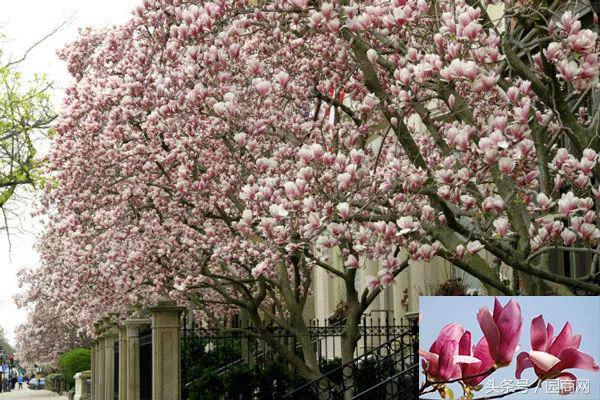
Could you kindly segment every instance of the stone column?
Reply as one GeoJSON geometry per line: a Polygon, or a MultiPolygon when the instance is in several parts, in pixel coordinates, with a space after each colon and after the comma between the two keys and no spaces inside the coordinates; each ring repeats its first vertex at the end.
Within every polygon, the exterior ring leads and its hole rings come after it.
{"type": "Polygon", "coordinates": [[[104,397],[102,397],[102,400],[113,400],[114,396],[114,367],[115,369],[114,360],[114,345],[118,338],[118,331],[114,327],[110,327],[104,335],[105,339],[105,359],[104,388],[104,397]]]}
{"type": "Polygon", "coordinates": [[[92,375],[91,371],[84,371],[79,373],[81,381],[82,381],[82,386],[81,399],[84,400],[90,400],[92,395],[92,394],[89,389],[88,380],[91,380],[92,375]]]}
{"type": "Polygon", "coordinates": [[[73,377],[75,381],[75,392],[73,400],[89,400],[89,394],[87,391],[87,380],[91,378],[91,371],[81,371],[83,372],[76,373],[73,377]]]}
{"type": "Polygon", "coordinates": [[[140,346],[139,342],[140,326],[149,325],[152,321],[145,319],[129,319],[124,321],[126,333],[126,352],[127,356],[126,383],[126,400],[140,400],[140,346]]]}
{"type": "Polygon", "coordinates": [[[151,307],[152,333],[152,400],[179,400],[181,395],[180,386],[180,316],[184,308],[177,306],[175,302],[169,299],[160,299],[155,307],[151,307]]]}
{"type": "Polygon", "coordinates": [[[92,388],[95,388],[96,384],[97,368],[96,362],[97,364],[97,347],[96,340],[91,341],[91,372],[92,388]]]}
{"type": "Polygon", "coordinates": [[[127,400],[127,382],[128,356],[127,339],[126,328],[124,325],[119,328],[119,382],[118,400],[127,400]]]}
{"type": "Polygon", "coordinates": [[[97,340],[97,363],[96,361],[97,367],[96,385],[93,390],[94,394],[94,400],[105,400],[104,394],[105,388],[105,360],[106,356],[105,345],[105,338],[101,335],[97,340]]]}

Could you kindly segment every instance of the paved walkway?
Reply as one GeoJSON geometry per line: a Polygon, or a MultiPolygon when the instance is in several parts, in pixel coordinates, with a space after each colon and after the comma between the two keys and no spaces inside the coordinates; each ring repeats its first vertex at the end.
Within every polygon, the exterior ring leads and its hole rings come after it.
{"type": "Polygon", "coordinates": [[[5,400],[12,399],[27,400],[65,400],[69,397],[59,396],[55,393],[49,391],[43,390],[30,390],[26,388],[26,384],[24,384],[22,390],[15,390],[8,392],[0,393],[0,399],[5,400]]]}

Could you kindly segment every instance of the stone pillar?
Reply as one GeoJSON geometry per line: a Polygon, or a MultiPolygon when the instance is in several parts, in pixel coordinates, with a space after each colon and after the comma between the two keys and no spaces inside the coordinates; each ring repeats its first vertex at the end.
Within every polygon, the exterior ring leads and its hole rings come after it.
{"type": "Polygon", "coordinates": [[[96,385],[94,389],[94,400],[105,400],[104,394],[105,388],[105,360],[106,356],[105,345],[105,338],[101,336],[97,339],[97,370],[96,385]]]}
{"type": "Polygon", "coordinates": [[[129,319],[124,322],[126,334],[126,352],[127,356],[126,379],[126,400],[140,400],[140,346],[139,342],[140,326],[149,325],[152,321],[145,319],[129,319]]]}
{"type": "Polygon", "coordinates": [[[92,388],[95,388],[96,384],[97,364],[96,366],[97,358],[97,347],[96,340],[91,341],[91,372],[92,388]]]}
{"type": "Polygon", "coordinates": [[[82,382],[80,373],[76,373],[73,377],[74,378],[75,386],[75,391],[74,395],[73,400],[82,400],[82,382]]]}
{"type": "Polygon", "coordinates": [[[74,378],[75,382],[75,392],[73,400],[89,400],[89,394],[87,391],[87,381],[91,376],[91,371],[85,371],[74,374],[74,378]]]}
{"type": "Polygon", "coordinates": [[[92,377],[91,371],[84,371],[79,373],[82,384],[82,388],[81,397],[82,400],[90,400],[92,395],[88,381],[91,381],[91,377],[92,377]]]}
{"type": "Polygon", "coordinates": [[[126,328],[124,325],[119,328],[119,371],[118,378],[119,376],[119,381],[118,400],[127,400],[127,384],[128,354],[126,328]]]}
{"type": "Polygon", "coordinates": [[[177,306],[175,302],[169,299],[160,299],[155,307],[151,307],[152,333],[152,400],[179,400],[181,395],[180,384],[180,316],[184,308],[177,306]]]}
{"type": "Polygon", "coordinates": [[[115,377],[114,370],[115,367],[114,362],[114,345],[118,338],[118,331],[114,327],[110,327],[104,335],[105,345],[105,357],[104,386],[104,397],[100,398],[103,400],[113,400],[114,396],[114,381],[115,377]]]}

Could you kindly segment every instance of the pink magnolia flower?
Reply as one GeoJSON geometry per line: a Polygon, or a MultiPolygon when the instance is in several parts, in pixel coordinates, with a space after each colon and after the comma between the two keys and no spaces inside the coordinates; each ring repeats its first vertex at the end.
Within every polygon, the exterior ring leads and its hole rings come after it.
{"type": "Polygon", "coordinates": [[[493,372],[492,369],[494,362],[489,353],[489,348],[485,337],[480,339],[480,341],[471,350],[471,335],[469,331],[466,331],[459,343],[459,355],[471,356],[478,360],[477,362],[467,363],[463,363],[460,365],[462,373],[463,381],[465,384],[472,387],[477,385],[493,372]],[[489,371],[488,374],[484,372],[489,371]]]}
{"type": "Polygon", "coordinates": [[[375,63],[376,63],[378,56],[377,51],[373,49],[369,49],[367,52],[367,57],[370,63],[374,64],[375,63]]]}
{"type": "Polygon", "coordinates": [[[467,243],[466,249],[470,254],[474,254],[478,252],[484,248],[484,247],[480,242],[479,240],[475,240],[477,241],[472,241],[467,243]]]}
{"type": "Polygon", "coordinates": [[[345,202],[341,203],[340,202],[337,206],[337,210],[339,215],[342,219],[347,219],[349,216],[350,212],[349,208],[349,204],[345,202]]]}
{"type": "Polygon", "coordinates": [[[422,244],[421,247],[420,245],[414,255],[414,258],[419,259],[423,261],[428,261],[434,257],[436,252],[432,246],[428,244],[422,244]]]}
{"type": "Polygon", "coordinates": [[[504,237],[510,234],[510,224],[507,218],[502,217],[495,220],[494,219],[493,225],[496,229],[495,233],[500,237],[504,237]]]}
{"type": "Polygon", "coordinates": [[[356,257],[352,255],[349,255],[346,260],[344,264],[347,268],[357,268],[359,265],[359,263],[356,257]]]}
{"type": "Polygon", "coordinates": [[[376,277],[372,275],[369,275],[365,277],[366,282],[366,286],[371,290],[374,290],[378,288],[381,284],[380,280],[376,277]]]}
{"type": "Polygon", "coordinates": [[[290,78],[289,74],[285,71],[281,71],[275,76],[282,88],[286,88],[289,82],[290,78]]]}
{"type": "Polygon", "coordinates": [[[482,209],[487,212],[491,212],[492,211],[497,212],[501,212],[504,207],[504,202],[503,200],[500,196],[497,195],[493,196],[487,197],[483,200],[482,205],[482,209]]]}
{"type": "Polygon", "coordinates": [[[571,373],[564,370],[575,368],[590,371],[599,371],[600,367],[591,356],[578,350],[581,340],[581,335],[573,335],[572,329],[568,321],[558,335],[554,338],[554,328],[552,324],[546,324],[541,314],[532,320],[531,327],[531,352],[521,352],[517,357],[517,367],[515,373],[516,378],[520,380],[523,370],[533,368],[536,375],[541,379],[557,379],[576,381],[576,377],[571,373]]]}
{"type": "Polygon", "coordinates": [[[461,259],[465,256],[466,250],[465,246],[461,244],[456,247],[456,253],[458,258],[461,259]]]}
{"type": "Polygon", "coordinates": [[[391,286],[389,285],[393,284],[394,279],[393,275],[386,270],[381,272],[380,273],[380,281],[383,286],[386,287],[391,286]]]}
{"type": "Polygon", "coordinates": [[[578,209],[577,199],[574,195],[570,190],[567,194],[562,194],[561,198],[558,202],[560,215],[561,214],[566,217],[578,209]]]}
{"type": "Polygon", "coordinates": [[[537,201],[539,206],[542,211],[546,211],[552,207],[553,207],[555,203],[551,201],[545,193],[541,192],[537,195],[537,201]]]}
{"type": "Polygon", "coordinates": [[[502,365],[509,365],[513,357],[520,338],[522,326],[522,316],[519,304],[513,298],[503,307],[496,297],[494,306],[493,315],[486,306],[481,308],[477,315],[477,319],[486,339],[490,351],[490,355],[497,364],[502,365]]]}
{"type": "Polygon", "coordinates": [[[396,223],[400,229],[399,234],[402,235],[415,231],[419,227],[419,223],[418,222],[413,220],[412,216],[404,216],[399,218],[396,222],[396,223]]]}
{"type": "Polygon", "coordinates": [[[594,224],[588,223],[583,223],[578,227],[577,231],[584,242],[585,241],[596,240],[600,238],[600,232],[596,227],[594,224]]]}
{"type": "Polygon", "coordinates": [[[575,34],[568,37],[568,41],[571,47],[576,51],[582,54],[588,54],[592,52],[596,44],[597,38],[597,34],[589,29],[585,29],[580,31],[575,34]]]}
{"type": "Polygon", "coordinates": [[[309,2],[307,1],[309,0],[293,0],[293,4],[297,7],[303,9],[307,8],[309,2]]]}
{"type": "Polygon", "coordinates": [[[499,168],[502,173],[506,175],[510,174],[513,170],[515,165],[515,161],[511,158],[507,157],[501,157],[498,162],[499,168]]]}
{"type": "Polygon", "coordinates": [[[450,323],[443,327],[428,351],[419,348],[419,355],[425,359],[422,362],[423,369],[430,380],[437,381],[447,381],[461,377],[462,373],[461,368],[459,364],[468,363],[479,363],[479,360],[469,355],[463,354],[459,354],[459,343],[463,343],[463,347],[470,347],[470,332],[465,330],[460,324],[454,323],[450,323]]]}
{"type": "Polygon", "coordinates": [[[271,87],[270,83],[264,80],[258,80],[254,82],[254,86],[257,91],[262,97],[266,97],[270,92],[271,91],[271,87]]]}

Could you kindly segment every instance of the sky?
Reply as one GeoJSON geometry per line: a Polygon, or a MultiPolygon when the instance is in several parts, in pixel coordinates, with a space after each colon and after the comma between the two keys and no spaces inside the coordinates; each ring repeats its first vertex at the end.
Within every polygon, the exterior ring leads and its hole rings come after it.
{"type": "MultiPolygon", "coordinates": [[[[532,319],[542,314],[546,323],[553,323],[556,336],[568,320],[571,324],[574,334],[582,334],[582,340],[579,350],[593,356],[597,363],[600,363],[600,297],[532,297],[514,297],[521,306],[523,318],[523,326],[520,341],[512,365],[500,369],[483,381],[484,388],[478,397],[498,393],[485,393],[486,382],[493,377],[497,388],[501,386],[504,379],[515,381],[516,355],[522,351],[530,352],[530,328],[532,319]]],[[[419,302],[422,319],[420,323],[420,347],[428,350],[443,326],[451,322],[461,323],[466,329],[471,331],[473,345],[477,343],[483,335],[476,318],[478,310],[482,307],[487,307],[492,313],[494,301],[492,297],[420,297],[419,302]]],[[[569,371],[582,380],[589,379],[590,385],[590,393],[565,396],[560,396],[561,399],[572,400],[600,400],[600,372],[595,373],[573,369],[569,371]]],[[[546,400],[559,398],[556,394],[546,394],[545,383],[536,395],[532,392],[515,394],[505,398],[509,399],[546,400]]],[[[522,378],[528,378],[532,384],[536,377],[532,369],[528,369],[523,372],[522,378]]],[[[450,386],[458,398],[462,391],[458,383],[450,386]]],[[[509,301],[511,297],[498,297],[503,306],[509,301]]],[[[424,397],[431,398],[439,398],[437,392],[424,397]]],[[[486,387],[491,388],[491,380],[486,387]]],[[[420,379],[424,377],[421,372],[420,379]]]]}
{"type": "MultiPolygon", "coordinates": [[[[64,91],[71,81],[65,66],[56,55],[56,51],[75,39],[80,28],[89,26],[100,27],[124,23],[141,0],[0,0],[0,31],[5,37],[0,46],[4,52],[4,58],[19,59],[26,49],[66,21],[66,25],[55,34],[31,51],[19,68],[25,77],[31,77],[35,73],[45,73],[50,81],[54,81],[54,104],[59,107],[64,91]]],[[[18,290],[16,275],[17,270],[23,267],[37,265],[38,258],[34,248],[35,240],[41,229],[40,223],[29,216],[34,207],[31,201],[21,204],[19,211],[20,219],[12,221],[12,225],[19,228],[11,230],[10,245],[6,236],[0,232],[0,296],[0,325],[6,330],[9,341],[14,344],[14,328],[25,319],[25,314],[17,309],[12,299],[18,290]]]]}

